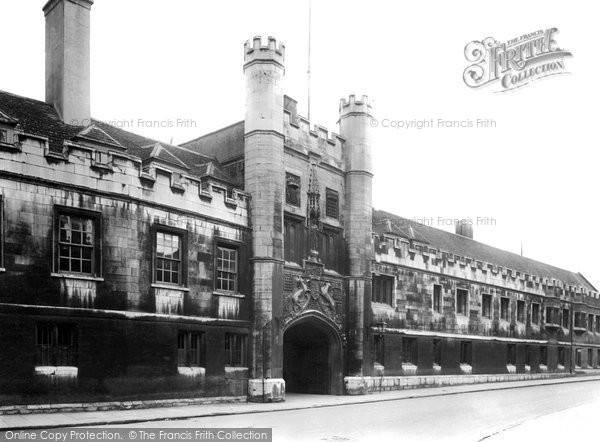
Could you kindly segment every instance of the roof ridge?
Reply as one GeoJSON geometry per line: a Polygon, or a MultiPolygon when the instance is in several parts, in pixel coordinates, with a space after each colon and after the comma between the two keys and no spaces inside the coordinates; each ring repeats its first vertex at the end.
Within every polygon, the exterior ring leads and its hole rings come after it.
{"type": "Polygon", "coordinates": [[[17,98],[24,99],[37,102],[38,103],[43,104],[47,106],[52,106],[51,104],[46,102],[46,101],[33,98],[18,94],[13,93],[5,90],[0,89],[0,93],[6,94],[17,98]]]}
{"type": "MultiPolygon", "coordinates": [[[[548,270],[557,270],[563,272],[567,272],[577,279],[577,275],[581,277],[588,283],[590,287],[594,287],[584,276],[577,272],[538,260],[517,254],[517,253],[507,250],[470,238],[436,227],[430,226],[426,224],[417,222],[409,219],[386,211],[373,208],[373,213],[378,212],[383,218],[390,217],[405,220],[410,225],[414,223],[424,229],[430,229],[446,235],[451,235],[462,240],[468,240],[475,244],[481,245],[487,248],[492,249],[491,252],[497,251],[511,255],[511,257],[519,259],[531,264],[542,265],[548,268],[548,270]]],[[[462,254],[447,249],[446,251],[460,256],[462,254]]],[[[427,237],[426,232],[418,232],[430,241],[432,240],[427,237]]],[[[488,260],[485,260],[493,264],[495,263],[488,260]]],[[[471,258],[476,258],[475,256],[471,256],[471,258]]],[[[540,277],[545,275],[536,275],[540,277]]]]}
{"type": "Polygon", "coordinates": [[[203,138],[207,137],[216,133],[232,127],[245,122],[245,120],[241,120],[210,132],[188,141],[181,144],[184,145],[189,144],[193,142],[197,141],[203,138]]]}

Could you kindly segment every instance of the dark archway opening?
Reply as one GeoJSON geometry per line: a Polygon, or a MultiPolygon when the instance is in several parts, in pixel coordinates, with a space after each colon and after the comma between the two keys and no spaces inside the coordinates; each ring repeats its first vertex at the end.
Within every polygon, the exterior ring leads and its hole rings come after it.
{"type": "Polygon", "coordinates": [[[315,394],[342,394],[341,351],[338,340],[333,331],[319,320],[305,319],[286,330],[284,334],[283,363],[283,376],[285,380],[287,392],[315,394]]]}

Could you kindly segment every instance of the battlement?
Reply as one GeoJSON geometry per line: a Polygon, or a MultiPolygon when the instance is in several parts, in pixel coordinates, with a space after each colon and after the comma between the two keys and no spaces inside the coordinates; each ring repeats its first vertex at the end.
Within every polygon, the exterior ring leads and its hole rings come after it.
{"type": "MultiPolygon", "coordinates": [[[[581,286],[570,285],[558,279],[533,275],[485,261],[481,261],[469,256],[464,256],[406,239],[375,233],[372,234],[376,261],[391,264],[406,264],[411,267],[431,270],[451,276],[457,276],[475,282],[506,287],[509,290],[516,290],[553,297],[570,300],[579,295],[595,299],[600,299],[600,293],[581,286]],[[386,260],[381,260],[381,255],[387,255],[386,260]]],[[[376,224],[391,223],[391,220],[382,220],[376,224]]]]}
{"type": "Polygon", "coordinates": [[[347,115],[354,114],[365,114],[371,116],[374,104],[373,100],[369,100],[368,96],[364,95],[363,94],[362,99],[356,99],[355,95],[350,95],[348,101],[343,97],[340,101],[339,109],[340,117],[347,115]]]}
{"type": "Polygon", "coordinates": [[[256,36],[251,40],[246,41],[244,45],[244,67],[246,67],[253,63],[259,62],[262,63],[267,63],[271,62],[279,65],[282,67],[284,66],[285,52],[285,45],[280,41],[278,46],[276,38],[269,36],[266,45],[263,44],[263,38],[260,36],[256,36]]]}

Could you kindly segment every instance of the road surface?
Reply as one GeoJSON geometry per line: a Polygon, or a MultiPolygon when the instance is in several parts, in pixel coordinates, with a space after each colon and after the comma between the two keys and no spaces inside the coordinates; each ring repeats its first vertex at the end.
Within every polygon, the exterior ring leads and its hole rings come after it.
{"type": "Polygon", "coordinates": [[[572,383],[460,394],[308,409],[237,415],[208,417],[169,421],[161,421],[123,425],[123,427],[172,428],[209,428],[230,427],[273,428],[273,441],[334,441],[338,442],[371,441],[495,441],[540,440],[547,442],[560,439],[559,434],[570,435],[571,439],[580,438],[597,440],[597,421],[600,417],[600,381],[572,383]]]}

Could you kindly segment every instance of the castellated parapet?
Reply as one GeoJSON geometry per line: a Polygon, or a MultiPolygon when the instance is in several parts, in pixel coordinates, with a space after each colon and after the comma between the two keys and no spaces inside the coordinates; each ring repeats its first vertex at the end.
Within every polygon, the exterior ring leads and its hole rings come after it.
{"type": "Polygon", "coordinates": [[[370,117],[372,117],[374,102],[369,99],[367,95],[363,95],[361,99],[356,99],[355,95],[350,95],[348,100],[341,98],[339,108],[340,118],[343,118],[344,116],[365,114],[370,117]]]}
{"type": "Polygon", "coordinates": [[[244,45],[244,69],[255,62],[265,63],[272,62],[283,67],[285,59],[285,45],[281,42],[277,43],[277,39],[269,35],[266,46],[262,44],[263,41],[261,36],[256,36],[251,40],[246,41],[244,45]]]}

